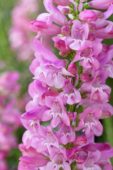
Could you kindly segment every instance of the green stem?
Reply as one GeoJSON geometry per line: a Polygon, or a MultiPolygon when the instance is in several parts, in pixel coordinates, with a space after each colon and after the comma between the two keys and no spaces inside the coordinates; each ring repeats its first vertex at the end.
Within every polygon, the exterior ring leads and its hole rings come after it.
{"type": "Polygon", "coordinates": [[[105,127],[106,141],[109,142],[112,146],[113,144],[113,118],[108,118],[104,120],[103,119],[104,129],[105,127]]]}

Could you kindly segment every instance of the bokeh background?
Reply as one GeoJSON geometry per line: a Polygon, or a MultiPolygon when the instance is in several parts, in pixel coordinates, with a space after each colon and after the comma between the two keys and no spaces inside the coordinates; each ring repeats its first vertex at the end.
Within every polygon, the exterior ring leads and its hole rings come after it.
{"type": "MultiPolygon", "coordinates": [[[[29,69],[30,61],[28,60],[22,61],[17,59],[17,53],[12,50],[11,47],[9,39],[9,31],[12,25],[12,20],[11,16],[12,10],[16,4],[18,2],[15,0],[0,0],[0,74],[4,72],[5,71],[11,71],[15,70],[19,71],[20,75],[21,92],[19,97],[23,100],[23,97],[26,92],[27,92],[27,88],[32,76],[31,75],[29,71],[29,69]]],[[[102,122],[104,126],[104,133],[101,137],[97,138],[96,137],[96,141],[106,141],[113,145],[113,118],[108,118],[102,122]]],[[[8,166],[9,169],[7,170],[17,170],[18,159],[20,155],[18,148],[14,148],[9,154],[7,158],[8,166]]],[[[17,137],[18,143],[21,143],[22,133],[23,135],[24,130],[23,128],[19,128],[15,133],[15,134],[17,137]]],[[[110,99],[110,102],[113,106],[113,80],[108,78],[107,83],[110,87],[111,85],[112,91],[110,99]]],[[[40,12],[45,9],[42,8],[42,0],[37,0],[38,4],[37,9],[38,7],[38,12],[40,12]]],[[[110,44],[113,44],[113,40],[108,40],[104,43],[110,44]]],[[[38,13],[36,14],[37,13],[33,14],[32,18],[35,18],[38,13]]],[[[20,112],[24,112],[24,110],[20,112]]],[[[113,18],[112,16],[111,19],[113,18]]]]}

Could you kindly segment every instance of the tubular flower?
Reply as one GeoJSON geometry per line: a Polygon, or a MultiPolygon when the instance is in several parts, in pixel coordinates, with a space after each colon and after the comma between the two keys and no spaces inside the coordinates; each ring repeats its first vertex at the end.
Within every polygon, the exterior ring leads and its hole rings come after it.
{"type": "Polygon", "coordinates": [[[93,0],[89,2],[81,0],[73,1],[75,0],[44,0],[44,5],[47,12],[39,15],[31,24],[32,30],[37,33],[37,35],[33,42],[35,57],[30,66],[30,70],[33,75],[33,80],[28,89],[31,99],[26,106],[26,112],[22,115],[21,120],[26,130],[23,136],[23,143],[19,146],[22,153],[19,164],[18,170],[37,170],[91,170],[101,170],[106,169],[112,170],[112,166],[110,162],[110,158],[113,157],[113,149],[109,144],[103,143],[95,143],[95,136],[101,136],[103,132],[103,127],[100,120],[113,115],[113,109],[109,102],[110,95],[111,91],[110,87],[105,83],[108,77],[113,78],[113,45],[108,45],[104,44],[103,40],[113,37],[113,23],[107,19],[112,15],[112,0],[102,2],[101,0],[93,0]],[[103,12],[99,10],[103,8],[103,12]]]}

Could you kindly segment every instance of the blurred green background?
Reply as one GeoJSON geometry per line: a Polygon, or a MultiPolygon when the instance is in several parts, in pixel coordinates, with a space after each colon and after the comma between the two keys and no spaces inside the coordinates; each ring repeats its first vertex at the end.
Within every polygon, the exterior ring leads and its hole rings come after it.
{"type": "MultiPolygon", "coordinates": [[[[31,81],[31,76],[28,68],[29,66],[29,62],[27,61],[18,61],[16,58],[16,53],[15,53],[11,50],[9,41],[8,36],[9,30],[11,26],[11,12],[14,6],[15,6],[16,0],[0,0],[0,63],[4,62],[4,66],[2,67],[0,67],[0,72],[12,70],[17,70],[20,72],[21,76],[20,82],[22,86],[21,93],[22,96],[20,97],[23,97],[23,95],[27,90],[28,83],[31,81]]],[[[101,137],[97,138],[96,137],[96,141],[106,141],[112,144],[113,146],[113,118],[109,118],[103,121],[104,129],[104,133],[101,137]]],[[[9,155],[8,160],[9,166],[9,170],[16,170],[17,168],[16,169],[18,162],[18,158],[20,154],[18,150],[19,149],[13,149],[9,155]]],[[[112,87],[112,91],[110,101],[110,102],[113,106],[113,81],[112,79],[108,79],[107,82],[108,85],[112,87]]],[[[18,142],[21,143],[21,138],[23,131],[23,130],[21,127],[17,132],[18,142]]],[[[112,43],[113,45],[113,40],[109,40],[111,41],[106,41],[106,43],[112,43]]],[[[40,2],[42,2],[41,0],[40,2]]]]}

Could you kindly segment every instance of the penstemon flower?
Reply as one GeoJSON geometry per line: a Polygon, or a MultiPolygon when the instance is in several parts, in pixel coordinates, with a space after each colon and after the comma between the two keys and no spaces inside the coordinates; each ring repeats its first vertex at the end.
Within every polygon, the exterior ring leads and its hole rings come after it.
{"type": "Polygon", "coordinates": [[[85,0],[44,0],[44,5],[47,11],[47,12],[39,15],[35,21],[31,22],[32,30],[37,33],[34,43],[35,58],[31,64],[30,69],[34,77],[32,82],[29,87],[29,92],[31,99],[26,107],[26,112],[23,114],[21,119],[24,126],[27,129],[23,136],[23,143],[19,146],[22,153],[19,164],[18,170],[76,170],[112,170],[112,166],[110,162],[110,158],[113,157],[113,149],[109,144],[103,143],[95,143],[95,136],[101,136],[103,132],[103,127],[100,120],[113,115],[113,108],[109,103],[109,99],[111,91],[110,87],[105,84],[108,77],[113,78],[113,61],[112,63],[113,46],[104,44],[103,40],[108,39],[113,37],[113,22],[107,19],[113,14],[113,0],[106,1],[98,0],[87,1],[85,0]]]}
{"type": "Polygon", "coordinates": [[[19,112],[20,112],[18,105],[18,92],[20,88],[20,86],[18,82],[19,78],[19,76],[18,72],[5,72],[0,75],[0,170],[6,170],[8,169],[6,161],[6,159],[9,153],[13,148],[17,147],[17,142],[16,137],[14,134],[14,133],[21,124],[20,121],[20,116],[19,112]]]}
{"type": "Polygon", "coordinates": [[[10,41],[12,49],[17,52],[17,56],[19,60],[29,60],[31,59],[33,54],[32,53],[32,43],[31,45],[32,35],[28,32],[30,32],[30,25],[29,27],[30,18],[38,11],[37,8],[37,1],[35,0],[19,0],[17,4],[14,8],[12,14],[12,28],[10,29],[9,36],[10,41]]]}

